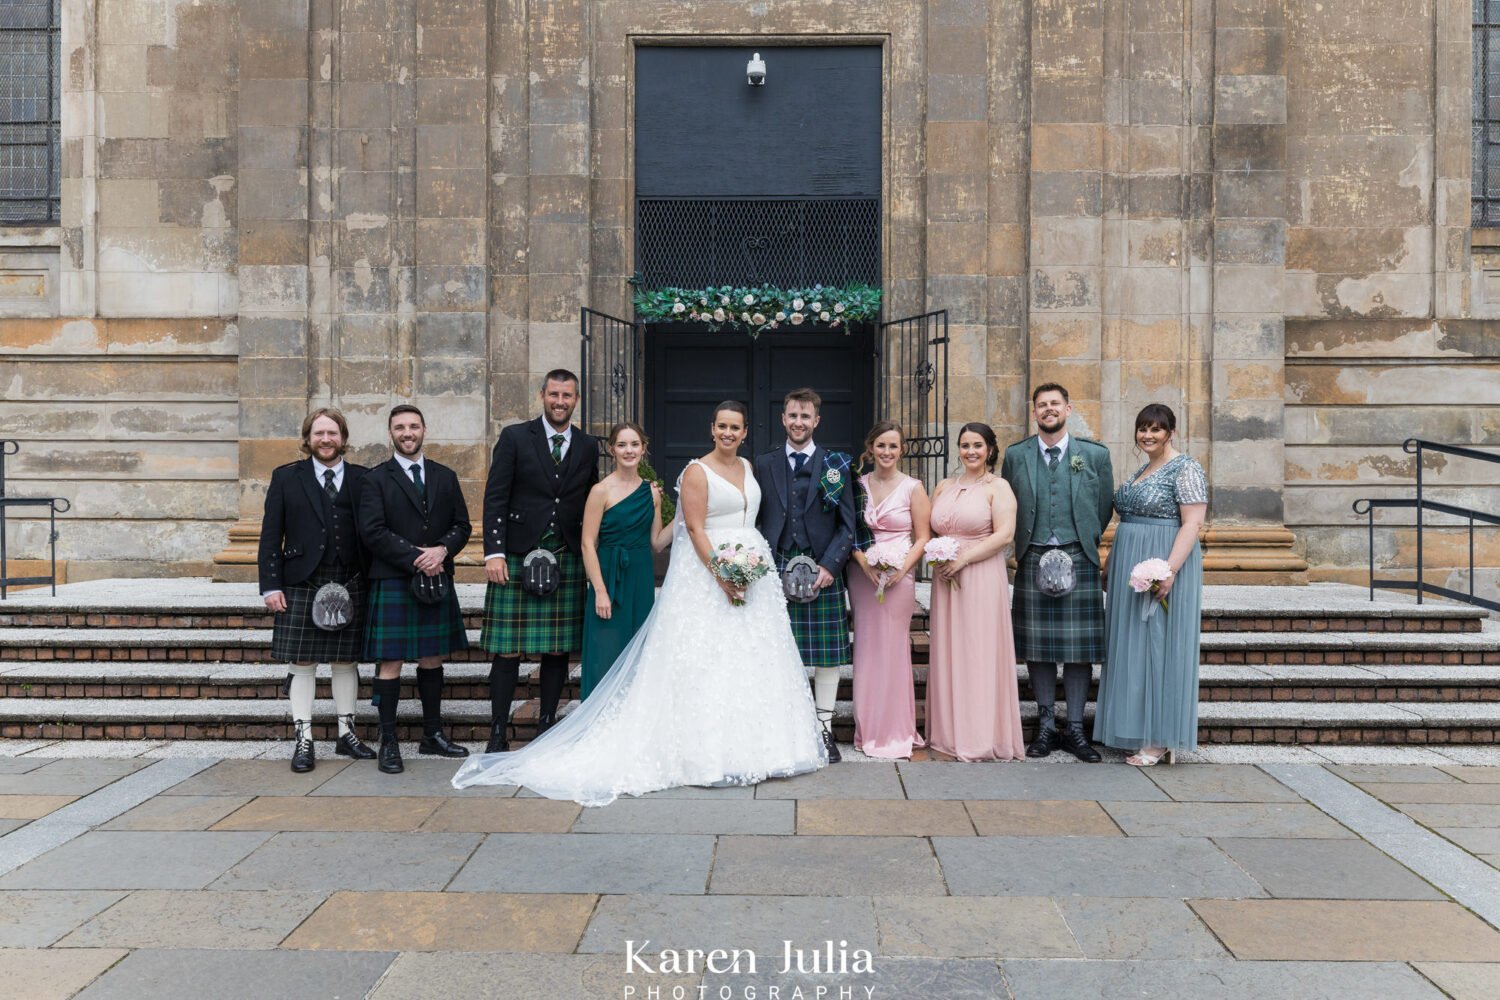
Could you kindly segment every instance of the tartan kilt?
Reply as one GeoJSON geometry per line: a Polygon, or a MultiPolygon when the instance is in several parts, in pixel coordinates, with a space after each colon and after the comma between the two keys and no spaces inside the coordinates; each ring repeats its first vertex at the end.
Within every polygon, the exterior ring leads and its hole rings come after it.
{"type": "Polygon", "coordinates": [[[408,577],[371,581],[364,653],[364,659],[372,662],[391,661],[408,662],[468,649],[468,642],[456,593],[451,587],[447,602],[430,605],[419,603],[411,593],[408,577]]]}
{"type": "Polygon", "coordinates": [[[309,580],[283,588],[288,610],[274,616],[271,658],[288,663],[342,663],[359,661],[362,652],[366,614],[366,584],[360,572],[320,566],[309,580]],[[349,592],[353,609],[353,620],[343,629],[331,632],[317,627],[312,620],[312,607],[316,593],[326,582],[343,584],[349,592]]]}
{"type": "Polygon", "coordinates": [[[1012,618],[1016,652],[1018,660],[1051,663],[1103,663],[1106,639],[1102,586],[1098,567],[1084,556],[1081,543],[1071,543],[1061,547],[1072,556],[1077,582],[1075,589],[1064,597],[1050,597],[1037,589],[1035,578],[1037,566],[1047,547],[1031,545],[1019,563],[1012,593],[1012,618]]]}
{"type": "Polygon", "coordinates": [[[487,652],[509,656],[513,655],[581,652],[587,579],[580,556],[564,548],[556,551],[560,576],[559,587],[550,595],[542,597],[527,592],[521,583],[524,556],[506,555],[509,582],[503,586],[492,583],[487,586],[480,644],[487,652]]]}
{"type": "MultiPolygon", "coordinates": [[[[812,667],[838,667],[852,662],[849,619],[846,587],[842,574],[835,574],[833,583],[818,594],[814,600],[808,603],[786,602],[794,636],[804,665],[812,667]]],[[[814,556],[811,550],[799,549],[786,552],[777,552],[775,557],[778,574],[790,559],[798,555],[814,556]]]]}

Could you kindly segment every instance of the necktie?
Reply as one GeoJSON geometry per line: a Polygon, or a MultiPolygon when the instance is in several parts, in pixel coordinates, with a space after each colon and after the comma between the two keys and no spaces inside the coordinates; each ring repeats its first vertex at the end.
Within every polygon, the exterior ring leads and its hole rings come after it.
{"type": "Polygon", "coordinates": [[[794,471],[794,475],[800,473],[807,459],[807,454],[798,452],[793,454],[794,471]]]}
{"type": "Polygon", "coordinates": [[[1046,448],[1047,464],[1049,468],[1055,467],[1059,459],[1060,453],[1060,448],[1056,446],[1046,448]]]}
{"type": "Polygon", "coordinates": [[[323,474],[324,484],[324,490],[330,502],[334,501],[338,495],[338,491],[335,485],[335,472],[330,469],[326,469],[323,474]]]}
{"type": "Polygon", "coordinates": [[[425,505],[427,498],[427,492],[425,483],[422,474],[422,468],[420,464],[413,464],[410,468],[413,483],[419,496],[425,505]]]}
{"type": "Polygon", "coordinates": [[[562,459],[562,449],[565,438],[563,434],[559,433],[555,433],[551,438],[552,445],[551,452],[552,458],[555,464],[559,464],[562,459]]]}

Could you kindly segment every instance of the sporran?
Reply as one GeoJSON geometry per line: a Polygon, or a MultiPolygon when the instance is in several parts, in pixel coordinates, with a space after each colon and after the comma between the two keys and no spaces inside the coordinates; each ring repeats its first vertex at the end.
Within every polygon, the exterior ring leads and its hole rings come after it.
{"type": "Polygon", "coordinates": [[[329,582],[321,586],[314,595],[311,611],[311,618],[316,627],[325,631],[339,631],[347,627],[354,619],[354,609],[352,599],[346,587],[338,583],[329,582]]]}
{"type": "Polygon", "coordinates": [[[556,553],[544,548],[535,548],[523,558],[522,585],[524,590],[532,595],[542,597],[551,596],[561,584],[561,572],[556,553]]]}
{"type": "Polygon", "coordinates": [[[810,603],[818,597],[818,591],[815,586],[819,569],[818,564],[808,555],[798,555],[788,560],[781,574],[785,596],[790,601],[802,604],[810,603]]]}
{"type": "Polygon", "coordinates": [[[1068,552],[1060,548],[1052,548],[1042,555],[1037,565],[1035,573],[1035,582],[1038,590],[1049,597],[1062,597],[1071,593],[1077,585],[1077,577],[1072,558],[1068,552]]]}
{"type": "Polygon", "coordinates": [[[433,605],[446,601],[452,589],[451,577],[444,571],[431,576],[421,573],[414,574],[410,582],[410,590],[415,600],[420,604],[433,605]]]}

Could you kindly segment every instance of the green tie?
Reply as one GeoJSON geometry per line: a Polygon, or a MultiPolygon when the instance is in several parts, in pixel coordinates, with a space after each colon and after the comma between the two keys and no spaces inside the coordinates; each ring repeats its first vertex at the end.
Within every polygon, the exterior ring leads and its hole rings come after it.
{"type": "Polygon", "coordinates": [[[563,434],[559,433],[555,433],[551,438],[552,444],[551,455],[555,464],[559,464],[562,459],[562,448],[565,438],[563,434]]]}

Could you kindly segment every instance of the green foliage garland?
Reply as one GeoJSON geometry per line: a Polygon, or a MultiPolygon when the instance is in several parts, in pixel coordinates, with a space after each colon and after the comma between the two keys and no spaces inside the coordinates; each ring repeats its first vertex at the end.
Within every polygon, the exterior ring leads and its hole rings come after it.
{"type": "Polygon", "coordinates": [[[882,290],[870,285],[823,286],[819,284],[806,288],[781,288],[770,285],[744,286],[726,285],[696,289],[672,287],[649,289],[632,280],[636,319],[640,322],[674,322],[701,323],[711,331],[740,328],[754,337],[767,330],[808,326],[846,330],[850,324],[879,321],[882,290]]]}
{"type": "Polygon", "coordinates": [[[676,513],[676,506],[669,489],[660,476],[644,458],[637,467],[642,478],[658,486],[661,490],[661,516],[663,525],[670,524],[676,513]]]}

